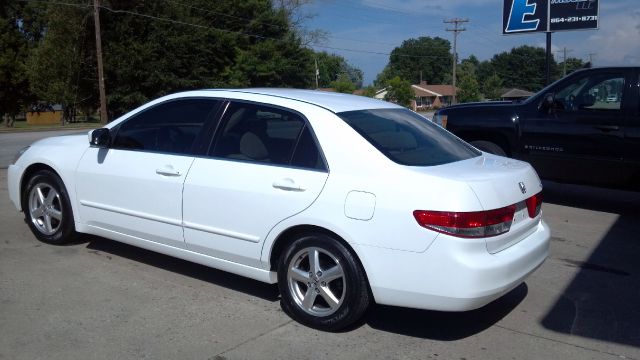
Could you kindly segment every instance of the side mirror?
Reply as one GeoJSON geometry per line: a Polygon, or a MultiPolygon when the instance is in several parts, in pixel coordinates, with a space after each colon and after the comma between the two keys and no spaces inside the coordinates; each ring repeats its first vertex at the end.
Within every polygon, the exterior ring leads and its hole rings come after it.
{"type": "Polygon", "coordinates": [[[549,110],[553,108],[555,101],[555,97],[553,93],[548,93],[546,94],[545,94],[538,108],[541,110],[549,110]]]}
{"type": "Polygon", "coordinates": [[[581,104],[580,103],[580,108],[586,108],[590,107],[594,105],[596,101],[596,97],[593,95],[588,93],[583,95],[583,100],[581,104]]]}
{"type": "Polygon", "coordinates": [[[90,145],[93,147],[104,148],[108,148],[111,143],[110,129],[106,128],[99,128],[94,130],[89,133],[90,141],[90,145]]]}

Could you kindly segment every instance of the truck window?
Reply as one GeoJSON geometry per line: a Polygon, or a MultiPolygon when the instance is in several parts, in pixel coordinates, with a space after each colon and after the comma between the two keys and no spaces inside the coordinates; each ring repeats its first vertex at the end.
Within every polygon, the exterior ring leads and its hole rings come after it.
{"type": "Polygon", "coordinates": [[[601,111],[612,110],[620,110],[623,101],[624,81],[624,76],[621,74],[596,74],[589,76],[580,78],[576,81],[561,87],[556,93],[555,100],[558,108],[566,111],[593,110],[601,111]]]}

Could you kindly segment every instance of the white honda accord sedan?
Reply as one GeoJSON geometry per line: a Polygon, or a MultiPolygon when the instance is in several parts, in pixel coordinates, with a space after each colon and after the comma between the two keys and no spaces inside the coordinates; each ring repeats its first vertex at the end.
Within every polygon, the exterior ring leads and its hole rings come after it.
{"type": "Polygon", "coordinates": [[[416,114],[394,104],[358,96],[312,91],[279,89],[195,90],[166,96],[139,107],[111,123],[86,135],[54,137],[40,141],[21,151],[8,170],[9,194],[17,209],[23,211],[29,227],[39,240],[53,244],[64,244],[79,234],[92,234],[163,253],[279,286],[283,309],[298,322],[324,330],[338,330],[358,320],[371,303],[447,311],[464,311],[481,307],[515,288],[543,262],[548,254],[550,232],[541,215],[541,181],[528,163],[483,153],[416,114]]]}

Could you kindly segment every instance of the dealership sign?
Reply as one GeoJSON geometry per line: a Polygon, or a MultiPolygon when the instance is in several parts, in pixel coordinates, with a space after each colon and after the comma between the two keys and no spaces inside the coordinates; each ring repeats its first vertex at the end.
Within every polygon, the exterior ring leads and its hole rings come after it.
{"type": "Polygon", "coordinates": [[[598,29],[599,0],[504,0],[503,15],[503,34],[509,34],[573,30],[598,29]]]}

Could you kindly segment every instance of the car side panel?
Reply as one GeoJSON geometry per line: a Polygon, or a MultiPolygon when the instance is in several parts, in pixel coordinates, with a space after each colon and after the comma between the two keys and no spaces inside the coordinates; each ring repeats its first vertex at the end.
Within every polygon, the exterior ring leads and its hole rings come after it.
{"type": "Polygon", "coordinates": [[[312,204],[320,193],[328,176],[326,172],[221,159],[197,158],[194,163],[185,182],[184,193],[184,231],[187,247],[193,251],[253,266],[260,266],[260,252],[265,238],[271,229],[279,222],[302,211],[312,204]],[[284,189],[276,187],[279,182],[290,183],[300,189],[284,189]]]}
{"type": "Polygon", "coordinates": [[[86,134],[79,135],[71,135],[47,138],[39,141],[31,145],[29,149],[25,152],[13,167],[10,188],[14,194],[10,197],[18,203],[15,203],[18,210],[22,210],[19,200],[21,195],[20,190],[25,181],[29,181],[24,176],[24,172],[32,165],[40,164],[45,165],[51,168],[59,175],[66,187],[69,195],[74,214],[77,221],[77,204],[75,190],[76,183],[75,172],[78,162],[85,152],[89,147],[89,142],[86,134]]]}
{"type": "Polygon", "coordinates": [[[77,181],[77,194],[79,209],[79,219],[87,225],[133,236],[177,247],[184,247],[182,224],[182,190],[185,177],[194,159],[190,156],[186,156],[126,150],[90,148],[80,162],[76,175],[77,181]]]}

